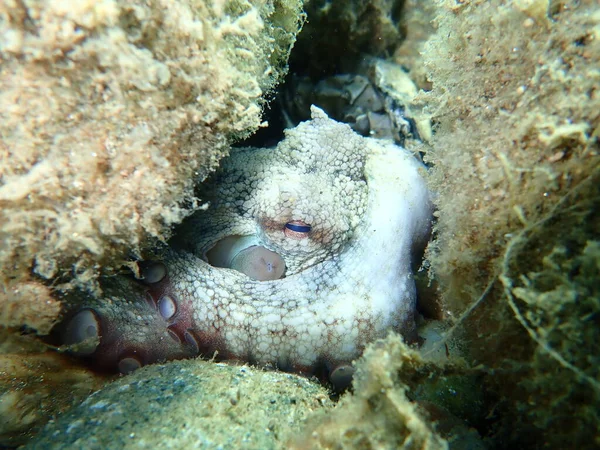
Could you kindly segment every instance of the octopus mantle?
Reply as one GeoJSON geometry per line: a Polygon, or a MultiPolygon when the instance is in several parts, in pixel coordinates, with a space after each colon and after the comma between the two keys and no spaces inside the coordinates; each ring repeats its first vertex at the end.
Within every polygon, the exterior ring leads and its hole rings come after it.
{"type": "Polygon", "coordinates": [[[366,344],[394,329],[410,340],[415,338],[415,289],[412,272],[413,261],[426,243],[430,230],[431,204],[421,172],[425,169],[409,152],[389,142],[360,137],[347,126],[329,119],[322,110],[312,107],[312,119],[287,132],[286,137],[276,148],[235,149],[199,194],[209,205],[185,222],[167,249],[155,260],[140,263],[141,280],[119,276],[103,282],[103,299],[81,298],[62,326],[63,341],[77,354],[89,358],[99,366],[127,372],[153,362],[200,355],[242,360],[283,370],[311,373],[321,369],[336,384],[344,384],[352,360],[359,356],[366,344]]]}

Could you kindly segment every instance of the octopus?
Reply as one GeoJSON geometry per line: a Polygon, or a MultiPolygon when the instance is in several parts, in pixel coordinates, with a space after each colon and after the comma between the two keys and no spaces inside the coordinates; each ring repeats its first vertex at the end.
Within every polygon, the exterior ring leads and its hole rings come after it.
{"type": "Polygon", "coordinates": [[[139,262],[139,277],[116,276],[103,280],[101,299],[80,294],[59,328],[63,343],[75,354],[88,359],[97,367],[127,373],[154,362],[201,356],[240,361],[284,371],[318,375],[339,390],[349,386],[353,372],[352,363],[369,343],[395,330],[409,342],[416,341],[416,291],[413,277],[430,234],[432,206],[423,174],[425,168],[411,153],[392,142],[363,137],[353,132],[348,125],[329,119],[323,111],[312,106],[311,119],[286,132],[286,137],[274,148],[234,148],[210,180],[202,184],[198,194],[207,204],[187,219],[158,256],[139,262]]]}

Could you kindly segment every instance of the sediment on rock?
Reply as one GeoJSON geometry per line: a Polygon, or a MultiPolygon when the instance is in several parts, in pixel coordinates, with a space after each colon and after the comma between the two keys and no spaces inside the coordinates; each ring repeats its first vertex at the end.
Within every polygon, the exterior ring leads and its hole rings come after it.
{"type": "Polygon", "coordinates": [[[58,277],[91,287],[100,267],[117,268],[125,258],[140,253],[149,240],[166,240],[171,226],[179,222],[202,201],[194,197],[193,186],[215,168],[233,141],[249,135],[260,126],[264,93],[271,91],[286,71],[286,61],[301,24],[301,0],[252,3],[240,0],[214,3],[197,0],[134,2],[105,0],[77,2],[76,6],[58,1],[35,3],[4,2],[0,7],[0,61],[0,100],[5,107],[0,112],[0,242],[0,282],[1,324],[12,326],[41,326],[28,320],[25,313],[13,314],[13,304],[32,278],[47,279],[58,277]]]}

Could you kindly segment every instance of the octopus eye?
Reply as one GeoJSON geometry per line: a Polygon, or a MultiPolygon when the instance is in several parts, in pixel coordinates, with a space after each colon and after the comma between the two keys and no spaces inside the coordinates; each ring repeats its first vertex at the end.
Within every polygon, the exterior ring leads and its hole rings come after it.
{"type": "Polygon", "coordinates": [[[285,224],[284,231],[285,236],[289,238],[296,239],[301,239],[306,238],[312,229],[311,225],[305,223],[301,221],[292,221],[285,224]]]}

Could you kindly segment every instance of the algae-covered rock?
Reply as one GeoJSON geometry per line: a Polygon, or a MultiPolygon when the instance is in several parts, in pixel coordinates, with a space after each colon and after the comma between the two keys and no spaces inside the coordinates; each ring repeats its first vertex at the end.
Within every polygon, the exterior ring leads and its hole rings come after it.
{"type": "Polygon", "coordinates": [[[431,83],[428,76],[428,71],[425,67],[424,63],[425,59],[422,54],[424,46],[429,38],[435,31],[435,24],[434,19],[439,12],[439,2],[432,0],[403,0],[403,12],[400,17],[399,24],[402,36],[402,41],[393,54],[393,61],[410,71],[411,79],[422,89],[431,90],[431,83]]]}
{"type": "Polygon", "coordinates": [[[482,292],[513,234],[546,215],[566,192],[588,177],[600,163],[598,152],[598,136],[600,128],[600,98],[594,92],[600,81],[600,14],[597,3],[589,0],[568,7],[559,1],[549,10],[547,1],[529,2],[547,6],[544,14],[532,16],[511,2],[488,1],[447,2],[437,18],[438,31],[428,42],[423,55],[434,89],[422,97],[429,102],[428,109],[437,125],[434,145],[426,157],[432,165],[432,184],[438,195],[439,212],[437,250],[430,254],[438,278],[446,285],[449,307],[459,310],[482,292]]]}
{"type": "Polygon", "coordinates": [[[401,42],[402,34],[398,23],[402,13],[404,1],[398,0],[339,0],[335,1],[321,0],[312,0],[306,3],[306,11],[309,18],[298,41],[290,60],[290,65],[296,73],[310,76],[315,79],[352,70],[360,63],[365,55],[376,56],[383,56],[392,52],[401,42]]]}
{"type": "Polygon", "coordinates": [[[137,254],[148,238],[165,239],[170,225],[177,223],[199,202],[193,195],[194,180],[202,180],[218,163],[232,141],[246,136],[259,128],[264,93],[270,91],[286,71],[286,61],[300,24],[301,0],[250,2],[242,0],[211,2],[202,0],[158,1],[45,1],[21,2],[10,0],[0,3],[0,100],[3,106],[0,112],[0,300],[6,307],[0,321],[6,325],[49,326],[30,321],[27,311],[15,310],[9,303],[17,301],[31,272],[44,279],[67,275],[81,282],[92,280],[101,264],[115,267],[128,254],[137,254]]]}
{"type": "Polygon", "coordinates": [[[441,286],[441,303],[448,319],[455,324],[451,332],[462,338],[469,363],[486,375],[483,386],[496,400],[487,430],[497,448],[598,448],[599,405],[598,362],[600,357],[598,317],[600,306],[597,289],[598,191],[600,164],[600,98],[597,92],[600,81],[600,4],[591,0],[576,2],[478,0],[441,3],[436,20],[437,32],[425,45],[423,57],[433,89],[420,95],[436,126],[431,148],[421,147],[432,167],[431,185],[437,194],[438,217],[435,241],[427,253],[433,276],[441,286]]]}
{"type": "MultiPolygon", "coordinates": [[[[515,362],[515,372],[498,378],[493,385],[494,390],[501,393],[504,402],[513,401],[518,415],[526,417],[523,425],[515,430],[507,423],[511,413],[502,422],[518,442],[528,442],[524,437],[525,430],[532,429],[533,433],[544,433],[546,440],[556,448],[565,448],[572,445],[578,448],[597,448],[600,443],[598,432],[600,421],[600,334],[598,319],[600,312],[600,241],[597,236],[600,225],[600,170],[596,170],[589,178],[572,189],[546,217],[528,226],[511,240],[504,257],[501,276],[506,299],[515,318],[522,327],[522,340],[528,339],[532,348],[526,359],[515,362]],[[514,390],[506,393],[504,385],[511,381],[514,390]]],[[[502,335],[496,339],[500,342],[512,341],[516,336],[502,335]]]]}
{"type": "MultiPolygon", "coordinates": [[[[446,409],[444,403],[437,400],[431,401],[441,384],[445,382],[445,389],[452,389],[459,398],[465,396],[479,403],[480,390],[474,380],[460,375],[454,377],[453,372],[461,373],[461,369],[449,361],[445,364],[434,364],[422,358],[419,352],[407,346],[398,335],[390,334],[387,338],[371,344],[357,362],[352,394],[348,394],[343,397],[334,411],[325,413],[315,413],[304,430],[291,441],[290,448],[297,449],[422,449],[426,450],[451,449],[461,450],[467,448],[476,450],[485,448],[477,432],[469,427],[465,421],[446,409]]],[[[465,399],[464,404],[468,405],[470,401],[465,399]]]]}
{"type": "Polygon", "coordinates": [[[220,448],[269,449],[280,448],[292,432],[298,431],[310,413],[316,410],[329,410],[332,406],[325,389],[311,381],[294,375],[262,370],[245,366],[233,366],[197,360],[174,362],[163,365],[148,366],[122,378],[92,395],[80,405],[51,424],[36,438],[27,444],[25,449],[45,449],[80,448],[90,449],[121,448],[160,448],[171,449],[198,448],[215,449],[220,448]]]}
{"type": "Polygon", "coordinates": [[[4,448],[16,446],[25,442],[45,425],[50,418],[65,412],[82,401],[91,393],[108,381],[107,377],[91,372],[64,355],[50,351],[33,336],[17,336],[4,329],[0,329],[0,446],[4,448]]]}

